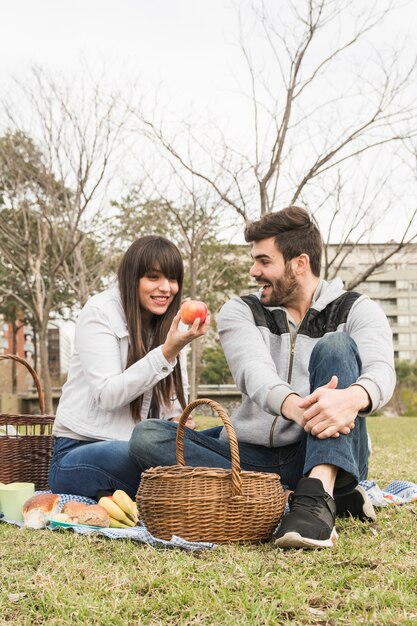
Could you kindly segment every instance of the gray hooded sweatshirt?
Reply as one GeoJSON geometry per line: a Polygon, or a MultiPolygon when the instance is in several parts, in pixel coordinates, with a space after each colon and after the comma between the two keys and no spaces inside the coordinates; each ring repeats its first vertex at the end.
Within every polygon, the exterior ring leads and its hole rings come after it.
{"type": "MultiPolygon", "coordinates": [[[[293,325],[292,333],[285,309],[281,307],[264,307],[260,302],[260,294],[233,298],[222,307],[218,320],[219,337],[233,378],[242,395],[242,402],[231,418],[239,441],[270,447],[279,447],[300,441],[303,429],[297,424],[281,417],[281,407],[284,400],[292,391],[304,397],[310,393],[308,367],[311,353],[318,340],[328,332],[345,332],[356,342],[362,362],[362,370],[357,382],[368,392],[371,402],[369,413],[376,411],[388,402],[394,390],[396,381],[391,330],[383,310],[367,296],[345,291],[341,279],[336,279],[329,282],[321,280],[310,308],[297,330],[293,325]]],[[[227,438],[224,428],[220,438],[227,438]]]]}

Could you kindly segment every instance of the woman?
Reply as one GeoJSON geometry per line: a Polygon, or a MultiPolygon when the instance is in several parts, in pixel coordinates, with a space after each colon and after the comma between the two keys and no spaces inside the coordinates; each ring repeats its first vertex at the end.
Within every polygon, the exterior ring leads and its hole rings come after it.
{"type": "Polygon", "coordinates": [[[188,388],[185,355],[181,350],[193,340],[205,334],[209,324],[209,317],[201,326],[198,319],[186,330],[180,328],[180,308],[183,280],[183,262],[177,247],[164,237],[151,235],[138,239],[129,247],[119,266],[117,286],[92,297],[83,308],[76,325],[74,352],[72,356],[67,381],[64,385],[56,416],[54,431],[55,440],[49,480],[50,487],[56,493],[69,493],[97,498],[121,488],[134,498],[140,479],[138,467],[128,457],[128,441],[136,424],[142,420],[153,418],[177,421],[185,405],[188,388]]]}

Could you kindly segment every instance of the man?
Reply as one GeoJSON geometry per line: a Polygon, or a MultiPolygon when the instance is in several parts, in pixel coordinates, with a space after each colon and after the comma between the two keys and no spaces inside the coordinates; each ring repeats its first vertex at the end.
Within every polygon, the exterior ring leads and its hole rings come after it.
{"type": "Polygon", "coordinates": [[[365,415],[382,407],[391,398],[395,383],[392,336],[386,317],[378,305],[365,296],[343,290],[340,278],[327,282],[320,279],[322,240],[318,229],[306,211],[296,206],[268,214],[246,227],[245,239],[252,244],[251,254],[253,262],[250,272],[260,286],[259,294],[230,300],[222,309],[218,322],[219,336],[234,379],[242,394],[242,403],[234,415],[233,422],[239,441],[274,448],[281,461],[281,474],[288,486],[296,489],[290,498],[290,512],[283,518],[276,534],[276,544],[281,547],[325,547],[333,545],[337,537],[334,524],[336,512],[373,520],[375,516],[372,506],[358,483],[367,477],[368,449],[365,415]]]}
{"type": "MultiPolygon", "coordinates": [[[[358,482],[366,478],[368,465],[368,443],[365,416],[383,406],[391,397],[395,383],[391,330],[383,311],[366,296],[344,291],[340,279],[327,282],[320,279],[322,244],[321,234],[306,210],[296,207],[290,207],[281,211],[268,214],[247,226],[244,238],[253,245],[251,251],[253,263],[250,272],[261,288],[258,293],[232,299],[223,306],[218,319],[219,336],[233,377],[242,394],[242,402],[232,417],[238,441],[242,469],[279,473],[283,484],[293,492],[289,499],[290,511],[283,518],[275,536],[275,543],[280,547],[331,547],[336,540],[335,515],[350,515],[366,520],[375,518],[373,507],[358,482]]],[[[175,444],[176,426],[160,420],[148,420],[136,426],[130,442],[130,455],[143,472],[148,466],[176,464],[175,444]]],[[[230,468],[230,453],[226,433],[213,430],[198,432],[185,429],[185,457],[188,465],[230,468]]]]}

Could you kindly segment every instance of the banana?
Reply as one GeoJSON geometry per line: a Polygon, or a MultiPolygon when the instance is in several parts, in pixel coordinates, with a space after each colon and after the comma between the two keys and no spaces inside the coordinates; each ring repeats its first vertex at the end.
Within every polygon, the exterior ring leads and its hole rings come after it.
{"type": "Polygon", "coordinates": [[[138,522],[138,512],[136,504],[129,496],[125,491],[121,490],[116,490],[113,494],[112,498],[115,503],[121,508],[130,519],[136,523],[138,522]]]}
{"type": "Polygon", "coordinates": [[[127,517],[123,510],[113,501],[111,497],[107,496],[103,496],[99,501],[98,504],[104,507],[109,514],[111,518],[112,518],[129,526],[133,526],[136,524],[131,519],[127,517]]]}
{"type": "Polygon", "coordinates": [[[112,528],[127,528],[131,527],[118,520],[111,517],[110,518],[110,522],[109,527],[112,528]]]}

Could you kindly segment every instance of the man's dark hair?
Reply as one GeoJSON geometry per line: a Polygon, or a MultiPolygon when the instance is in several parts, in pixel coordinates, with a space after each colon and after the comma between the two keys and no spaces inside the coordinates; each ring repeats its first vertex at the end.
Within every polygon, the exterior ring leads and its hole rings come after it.
{"type": "Polygon", "coordinates": [[[316,276],[320,276],[321,263],[323,244],[320,232],[307,210],[294,205],[277,212],[267,213],[258,220],[250,223],[245,228],[244,234],[246,242],[252,242],[273,237],[276,246],[282,254],[286,263],[303,253],[309,256],[312,273],[316,276]]]}

